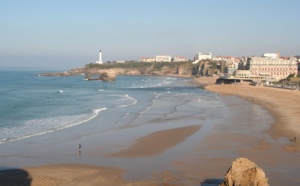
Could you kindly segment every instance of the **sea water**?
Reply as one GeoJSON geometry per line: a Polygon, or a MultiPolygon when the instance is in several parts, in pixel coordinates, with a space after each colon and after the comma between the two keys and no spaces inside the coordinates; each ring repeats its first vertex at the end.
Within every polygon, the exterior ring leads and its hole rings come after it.
{"type": "Polygon", "coordinates": [[[68,77],[50,76],[39,76],[39,71],[6,71],[2,70],[0,74],[1,83],[0,90],[0,143],[5,143],[57,131],[63,129],[82,124],[98,116],[101,112],[105,111],[103,118],[106,122],[101,124],[100,128],[103,133],[120,128],[134,125],[134,121],[138,119],[143,112],[147,111],[155,101],[157,99],[169,98],[178,96],[178,100],[183,96],[198,96],[194,99],[200,99],[199,95],[207,97],[205,99],[215,95],[186,83],[187,79],[169,77],[149,76],[118,76],[116,81],[111,82],[93,81],[87,81],[84,76],[72,76],[68,77]]]}

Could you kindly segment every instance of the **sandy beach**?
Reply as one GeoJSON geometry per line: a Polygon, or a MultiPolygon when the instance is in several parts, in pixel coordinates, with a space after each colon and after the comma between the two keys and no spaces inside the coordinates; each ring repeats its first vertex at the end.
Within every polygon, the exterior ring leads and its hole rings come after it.
{"type": "MultiPolygon", "coordinates": [[[[247,84],[225,85],[218,85],[214,84],[216,78],[201,78],[192,80],[192,83],[205,88],[210,91],[217,92],[217,96],[230,101],[232,95],[241,97],[245,100],[228,106],[234,106],[234,104],[252,104],[263,106],[275,118],[275,122],[269,127],[264,127],[267,129],[254,134],[250,131],[245,133],[238,131],[247,129],[248,125],[243,128],[239,128],[244,117],[237,115],[237,122],[232,121],[229,125],[221,125],[215,126],[215,132],[207,135],[204,139],[193,144],[193,152],[184,155],[181,159],[170,162],[170,168],[162,171],[159,170],[153,173],[152,177],[144,180],[129,180],[123,177],[126,171],[117,166],[95,166],[84,164],[66,164],[48,165],[32,167],[27,167],[6,172],[0,175],[0,185],[7,185],[7,183],[12,183],[16,185],[40,185],[44,186],[57,185],[85,185],[89,186],[98,185],[124,185],[128,186],[141,185],[198,185],[210,179],[220,181],[223,177],[233,160],[239,157],[246,157],[253,161],[263,168],[272,185],[284,185],[288,182],[295,184],[300,183],[300,179],[292,172],[299,172],[300,168],[300,164],[295,166],[295,162],[299,162],[299,154],[300,146],[298,141],[292,142],[289,140],[295,136],[300,138],[300,127],[299,123],[300,115],[300,91],[295,91],[255,86],[251,86],[247,84]]],[[[125,140],[126,147],[119,150],[108,153],[94,153],[94,156],[110,158],[131,159],[140,159],[144,157],[153,157],[156,155],[161,154],[197,135],[197,132],[202,131],[202,125],[190,125],[182,127],[178,127],[153,132],[135,139],[128,144],[125,140]]],[[[147,165],[143,167],[147,170],[147,165]]],[[[92,149],[93,152],[98,149],[92,149]]]]}
{"type": "MultiPolygon", "coordinates": [[[[291,139],[295,136],[300,136],[300,126],[299,122],[300,116],[300,106],[299,108],[300,100],[300,91],[260,86],[251,86],[246,83],[244,84],[216,85],[209,85],[205,87],[208,90],[221,93],[222,94],[239,96],[253,103],[262,105],[269,110],[276,119],[276,123],[274,124],[269,132],[275,137],[280,137],[284,136],[291,139]]],[[[293,150],[299,150],[300,143],[294,143],[286,149],[293,150]]]]}

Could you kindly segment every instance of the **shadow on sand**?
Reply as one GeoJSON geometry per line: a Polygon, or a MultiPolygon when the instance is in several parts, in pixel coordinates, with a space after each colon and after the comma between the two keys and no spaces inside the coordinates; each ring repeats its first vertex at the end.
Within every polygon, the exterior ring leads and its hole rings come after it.
{"type": "Polygon", "coordinates": [[[210,178],[203,180],[200,185],[201,186],[219,186],[222,182],[223,184],[224,179],[210,178]]]}
{"type": "Polygon", "coordinates": [[[0,167],[0,186],[30,186],[32,180],[28,172],[24,170],[16,168],[2,167],[0,167]]]}

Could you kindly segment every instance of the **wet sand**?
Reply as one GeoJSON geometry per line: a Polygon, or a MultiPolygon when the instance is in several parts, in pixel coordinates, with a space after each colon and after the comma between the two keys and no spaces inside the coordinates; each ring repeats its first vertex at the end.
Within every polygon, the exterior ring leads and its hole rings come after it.
{"type": "MultiPolygon", "coordinates": [[[[211,85],[204,87],[208,90],[228,95],[236,95],[241,97],[255,104],[262,105],[269,110],[276,119],[276,123],[274,124],[269,132],[276,138],[284,136],[285,137],[292,139],[296,136],[297,137],[298,135],[300,140],[300,122],[299,124],[300,116],[300,91],[290,90],[285,89],[275,88],[260,86],[251,86],[247,84],[234,84],[230,85],[211,85]]],[[[289,150],[293,150],[292,151],[300,149],[300,143],[294,143],[285,149],[289,150]]]]}
{"type": "Polygon", "coordinates": [[[65,164],[59,165],[54,165],[34,167],[30,168],[26,168],[22,170],[31,173],[28,180],[25,175],[24,178],[16,176],[20,170],[15,170],[15,174],[10,178],[16,182],[10,182],[14,185],[18,185],[17,181],[22,184],[27,183],[31,186],[47,186],[66,185],[79,186],[84,185],[88,185],[119,186],[129,186],[148,185],[154,183],[150,181],[146,182],[140,182],[130,183],[121,178],[123,171],[115,168],[97,166],[93,166],[65,164]]]}
{"type": "Polygon", "coordinates": [[[114,157],[131,158],[136,157],[151,156],[162,153],[163,152],[167,149],[171,148],[176,145],[183,141],[188,137],[192,135],[196,132],[202,127],[198,126],[186,126],[188,127],[184,127],[166,130],[161,131],[152,133],[144,137],[140,138],[133,144],[127,148],[121,151],[112,154],[108,156],[110,157],[114,157]]]}
{"type": "MultiPolygon", "coordinates": [[[[238,128],[239,123],[233,123],[228,126],[216,126],[214,133],[207,136],[194,147],[194,153],[190,153],[179,160],[170,163],[170,170],[180,170],[180,174],[167,170],[161,173],[154,173],[153,177],[149,180],[129,181],[122,177],[126,171],[118,168],[72,164],[49,165],[20,169],[16,170],[15,174],[10,174],[10,178],[17,178],[24,177],[23,183],[31,182],[31,185],[135,185],[158,185],[164,183],[171,185],[182,185],[182,180],[186,180],[185,185],[198,185],[206,179],[213,179],[217,180],[222,179],[227,170],[234,159],[243,156],[248,158],[256,163],[265,170],[266,176],[270,179],[271,185],[287,185],[300,183],[300,179],[296,175],[300,170],[299,166],[294,164],[299,162],[299,142],[293,143],[288,140],[294,136],[299,136],[300,141],[300,128],[298,123],[300,115],[300,91],[294,91],[245,85],[214,85],[215,78],[202,78],[192,83],[204,86],[208,90],[220,93],[220,96],[235,95],[247,100],[254,104],[262,105],[269,110],[276,120],[272,126],[267,132],[275,139],[270,139],[263,134],[258,137],[247,133],[225,133],[238,128]],[[20,170],[25,172],[25,174],[18,174],[20,170]]],[[[189,137],[194,136],[196,132],[200,130],[200,125],[163,130],[154,132],[139,138],[132,143],[128,144],[126,148],[105,156],[116,158],[133,158],[150,157],[163,152],[170,148],[175,146],[184,141],[189,137]]]]}

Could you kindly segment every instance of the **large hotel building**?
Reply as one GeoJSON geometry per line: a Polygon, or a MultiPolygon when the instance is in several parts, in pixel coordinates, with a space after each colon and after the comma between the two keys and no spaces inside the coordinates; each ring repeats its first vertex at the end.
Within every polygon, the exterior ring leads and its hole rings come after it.
{"type": "Polygon", "coordinates": [[[240,62],[239,68],[235,71],[234,75],[235,76],[230,78],[249,80],[254,80],[260,81],[258,80],[277,81],[283,79],[292,74],[293,74],[297,75],[298,69],[297,61],[296,58],[292,57],[286,58],[280,58],[278,54],[275,55],[271,54],[264,54],[263,57],[253,57],[243,58],[240,62]]]}

